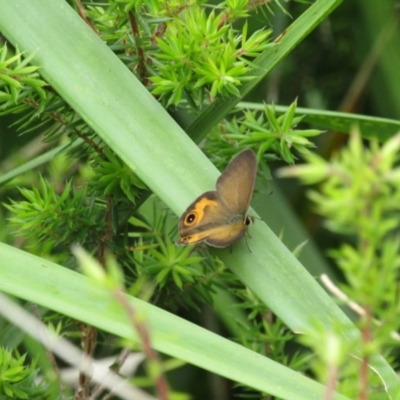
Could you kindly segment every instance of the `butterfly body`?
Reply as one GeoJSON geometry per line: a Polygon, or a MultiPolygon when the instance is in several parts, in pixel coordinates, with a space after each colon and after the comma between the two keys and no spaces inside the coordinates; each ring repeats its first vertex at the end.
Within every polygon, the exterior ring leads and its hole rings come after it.
{"type": "Polygon", "coordinates": [[[227,247],[245,235],[248,226],[252,220],[246,215],[251,199],[254,187],[257,170],[257,162],[255,154],[252,150],[244,150],[232,161],[218,179],[216,185],[216,190],[203,193],[183,213],[179,223],[179,230],[181,237],[177,242],[180,246],[202,242],[214,247],[227,247]]]}

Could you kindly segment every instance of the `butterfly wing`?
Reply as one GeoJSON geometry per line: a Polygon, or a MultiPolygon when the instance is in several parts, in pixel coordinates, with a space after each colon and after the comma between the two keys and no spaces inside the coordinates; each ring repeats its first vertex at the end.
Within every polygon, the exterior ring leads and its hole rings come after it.
{"type": "Polygon", "coordinates": [[[257,162],[255,154],[252,150],[245,150],[236,157],[217,180],[216,191],[209,191],[198,197],[187,209],[183,214],[179,223],[179,230],[181,238],[175,244],[184,245],[198,243],[203,241],[209,245],[216,247],[226,247],[242,237],[246,231],[246,220],[245,216],[250,203],[255,183],[257,168],[257,162]]]}
{"type": "Polygon", "coordinates": [[[247,227],[243,221],[234,224],[226,225],[221,226],[213,230],[208,237],[204,239],[204,242],[210,246],[223,248],[228,246],[235,242],[244,236],[247,227]]]}
{"type": "Polygon", "coordinates": [[[180,239],[176,241],[176,245],[183,245],[194,244],[199,243],[204,241],[208,245],[221,248],[226,247],[243,237],[246,231],[246,225],[242,223],[233,225],[220,226],[202,231],[197,232],[193,232],[189,235],[181,237],[180,239]]]}
{"type": "Polygon", "coordinates": [[[249,149],[248,150],[242,151],[228,166],[218,179],[216,185],[218,198],[237,215],[238,214],[244,217],[250,204],[255,184],[257,169],[257,161],[255,153],[249,149]]]}
{"type": "Polygon", "coordinates": [[[179,230],[181,238],[176,243],[179,245],[183,245],[192,244],[204,241],[218,231],[229,228],[228,221],[230,220],[231,214],[230,210],[223,206],[217,195],[217,191],[209,191],[198,197],[187,209],[183,214],[179,222],[179,230]]]}

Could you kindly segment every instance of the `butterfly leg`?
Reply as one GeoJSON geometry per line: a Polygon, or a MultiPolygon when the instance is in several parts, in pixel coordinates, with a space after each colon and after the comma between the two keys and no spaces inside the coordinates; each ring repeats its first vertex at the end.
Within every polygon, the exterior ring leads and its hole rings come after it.
{"type": "MultiPolygon", "coordinates": [[[[246,245],[250,253],[252,253],[252,252],[248,244],[247,238],[247,234],[245,237],[246,243],[246,245]]],[[[251,238],[250,234],[249,237],[251,238]]]]}

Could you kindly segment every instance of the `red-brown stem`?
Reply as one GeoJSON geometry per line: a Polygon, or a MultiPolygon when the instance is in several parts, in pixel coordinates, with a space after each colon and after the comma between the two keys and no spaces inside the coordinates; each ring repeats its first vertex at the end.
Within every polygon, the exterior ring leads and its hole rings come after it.
{"type": "Polygon", "coordinates": [[[138,69],[139,71],[140,79],[145,86],[149,86],[149,82],[147,74],[146,61],[145,53],[141,44],[141,39],[139,27],[135,17],[134,13],[130,11],[128,15],[134,37],[135,37],[136,47],[139,59],[138,69]]]}
{"type": "Polygon", "coordinates": [[[338,369],[337,365],[334,365],[330,364],[328,368],[328,379],[326,387],[326,393],[325,400],[333,400],[335,392],[336,384],[338,376],[338,369]]]}
{"type": "MultiPolygon", "coordinates": [[[[249,1],[249,2],[246,7],[249,10],[253,10],[259,7],[272,1],[273,0],[252,0],[254,1],[249,1]]],[[[220,22],[218,26],[218,29],[220,29],[226,24],[224,23],[228,20],[229,8],[223,15],[220,22]]]]}
{"type": "MultiPolygon", "coordinates": [[[[274,316],[272,312],[270,311],[269,311],[264,315],[263,319],[264,318],[268,325],[268,326],[272,326],[274,322],[274,316]]],[[[265,356],[267,357],[269,356],[271,351],[271,347],[267,340],[265,343],[265,356]]]]}
{"type": "MultiPolygon", "coordinates": [[[[99,250],[98,259],[100,264],[105,268],[105,254],[108,248],[107,244],[112,237],[113,232],[112,227],[112,196],[109,196],[107,204],[107,208],[105,218],[107,230],[101,238],[99,245],[99,250]]],[[[97,342],[97,330],[95,327],[80,323],[80,325],[82,336],[82,348],[85,354],[91,358],[92,358],[97,342]]],[[[86,374],[80,371],[78,386],[75,393],[75,400],[86,400],[90,394],[90,377],[86,374]]]]}
{"type": "Polygon", "coordinates": [[[228,15],[226,13],[224,14],[223,15],[218,25],[218,30],[222,28],[225,24],[228,19],[228,15]]]}
{"type": "MultiPolygon", "coordinates": [[[[123,306],[126,312],[130,322],[136,331],[139,337],[143,351],[146,356],[147,360],[155,363],[159,366],[159,370],[162,371],[162,365],[160,360],[156,352],[151,346],[150,336],[148,328],[139,318],[138,320],[136,313],[134,309],[127,300],[125,294],[120,290],[116,290],[114,294],[119,303],[123,306]]],[[[168,400],[168,385],[163,373],[161,372],[155,379],[155,384],[158,395],[159,400],[168,400]]]]}
{"type": "Polygon", "coordinates": [[[249,1],[248,5],[247,3],[247,8],[251,10],[252,10],[263,5],[271,2],[273,0],[251,0],[253,1],[249,1]]]}
{"type": "MultiPolygon", "coordinates": [[[[157,26],[157,27],[154,34],[153,34],[151,38],[151,42],[152,46],[157,44],[156,37],[161,37],[165,32],[167,28],[167,24],[166,23],[162,23],[157,26]]],[[[180,13],[181,12],[189,6],[189,4],[185,4],[179,7],[172,12],[170,11],[168,6],[168,2],[165,2],[165,6],[167,11],[167,16],[172,17],[180,13]]]]}
{"type": "MultiPolygon", "coordinates": [[[[79,137],[83,140],[92,148],[99,154],[102,155],[103,153],[102,149],[97,145],[93,141],[93,140],[82,134],[79,130],[75,128],[74,131],[77,135],[79,137]]],[[[64,125],[66,125],[65,119],[63,118],[58,114],[54,112],[49,113],[49,114],[52,119],[59,122],[64,125]]],[[[28,104],[34,108],[37,109],[39,108],[39,104],[36,102],[29,99],[24,99],[24,103],[28,104]]]]}
{"type": "Polygon", "coordinates": [[[165,32],[167,28],[167,24],[166,23],[162,23],[158,25],[155,31],[154,35],[152,35],[151,39],[151,43],[152,45],[156,45],[157,44],[156,37],[162,37],[165,32]]]}
{"type": "Polygon", "coordinates": [[[100,33],[94,25],[91,20],[88,19],[86,15],[86,12],[80,0],[75,0],[78,10],[78,12],[81,17],[91,28],[99,37],[100,35],[100,33]]]}
{"type": "MultiPolygon", "coordinates": [[[[82,339],[81,338],[83,352],[91,359],[93,355],[96,344],[97,334],[97,328],[87,325],[83,323],[79,323],[82,339]]],[[[79,373],[78,385],[76,390],[74,400],[85,400],[89,398],[90,392],[90,376],[89,376],[83,372],[79,373]]]]}
{"type": "Polygon", "coordinates": [[[105,218],[106,226],[106,230],[102,236],[100,241],[98,259],[100,264],[105,268],[105,255],[108,249],[108,243],[112,238],[113,233],[112,224],[112,217],[113,197],[109,195],[107,202],[107,206],[105,218]]]}

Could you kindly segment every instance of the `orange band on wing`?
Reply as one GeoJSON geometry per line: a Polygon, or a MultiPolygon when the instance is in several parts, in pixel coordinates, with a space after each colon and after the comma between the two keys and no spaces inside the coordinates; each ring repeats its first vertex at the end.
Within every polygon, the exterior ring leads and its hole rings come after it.
{"type": "Polygon", "coordinates": [[[185,212],[185,216],[183,220],[183,224],[186,226],[199,224],[202,220],[203,219],[206,207],[210,206],[214,206],[214,207],[218,206],[218,202],[214,200],[211,200],[205,197],[204,198],[200,198],[192,207],[185,212]],[[192,224],[188,224],[186,221],[186,216],[191,214],[194,214],[196,218],[195,219],[192,224]]]}
{"type": "Polygon", "coordinates": [[[218,205],[217,201],[208,199],[209,198],[202,198],[195,204],[195,208],[194,211],[198,213],[198,218],[199,216],[198,222],[199,222],[203,219],[205,210],[207,206],[216,206],[218,205]]]}
{"type": "Polygon", "coordinates": [[[190,236],[183,237],[176,241],[176,244],[181,245],[185,245],[197,243],[202,241],[207,238],[210,234],[211,232],[209,231],[207,232],[203,232],[191,234],[190,236]]]}

